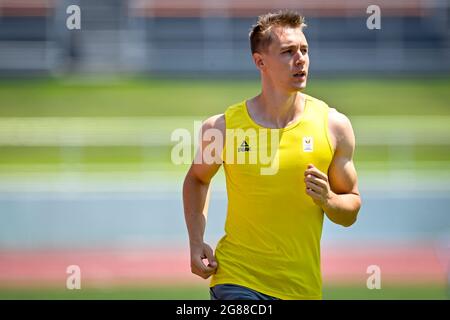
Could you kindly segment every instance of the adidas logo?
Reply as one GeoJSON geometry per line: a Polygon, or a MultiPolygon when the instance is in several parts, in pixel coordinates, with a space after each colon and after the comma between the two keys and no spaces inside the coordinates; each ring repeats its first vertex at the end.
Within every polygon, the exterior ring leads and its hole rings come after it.
{"type": "Polygon", "coordinates": [[[238,147],[238,152],[246,152],[250,151],[250,148],[247,142],[244,140],[241,144],[239,148],[238,147]]]}

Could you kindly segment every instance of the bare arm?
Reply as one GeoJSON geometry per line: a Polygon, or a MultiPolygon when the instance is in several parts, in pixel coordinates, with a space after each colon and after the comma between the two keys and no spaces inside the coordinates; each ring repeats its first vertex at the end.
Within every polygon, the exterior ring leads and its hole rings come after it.
{"type": "MultiPolygon", "coordinates": [[[[209,199],[209,188],[211,179],[219,169],[222,162],[220,152],[215,152],[212,156],[205,153],[205,149],[211,142],[202,139],[199,144],[200,148],[197,152],[194,160],[186,176],[183,186],[183,199],[185,219],[189,236],[191,260],[191,271],[196,274],[205,279],[215,272],[217,265],[212,248],[207,244],[203,240],[207,218],[209,199]],[[203,259],[208,259],[208,265],[203,264],[203,259]]],[[[203,123],[202,130],[203,134],[209,130],[214,130],[219,133],[224,137],[225,129],[224,115],[217,115],[208,119],[203,123]]],[[[220,142],[220,149],[223,148],[223,138],[220,142]]]]}
{"type": "Polygon", "coordinates": [[[355,139],[351,123],[347,117],[333,109],[329,115],[329,127],[334,146],[335,153],[326,175],[310,164],[305,172],[305,181],[307,188],[306,193],[312,197],[315,203],[322,207],[322,208],[330,220],[338,224],[345,226],[350,226],[356,221],[361,205],[361,200],[357,183],[357,174],[353,162],[353,157],[355,146],[355,139]]]}

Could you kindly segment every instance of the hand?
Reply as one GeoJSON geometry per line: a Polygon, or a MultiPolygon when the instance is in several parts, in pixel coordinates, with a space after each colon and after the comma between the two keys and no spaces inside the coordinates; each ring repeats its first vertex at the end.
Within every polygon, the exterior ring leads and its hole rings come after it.
{"type": "Polygon", "coordinates": [[[322,172],[315,167],[310,163],[304,173],[305,178],[304,179],[306,186],[306,193],[312,198],[315,203],[321,207],[326,206],[333,196],[334,194],[331,190],[328,180],[327,175],[322,172]]]}
{"type": "Polygon", "coordinates": [[[217,262],[216,262],[212,248],[206,243],[203,243],[199,245],[191,245],[191,272],[205,279],[209,277],[214,274],[217,268],[217,262]],[[208,263],[206,266],[203,260],[207,259],[208,263]]]}

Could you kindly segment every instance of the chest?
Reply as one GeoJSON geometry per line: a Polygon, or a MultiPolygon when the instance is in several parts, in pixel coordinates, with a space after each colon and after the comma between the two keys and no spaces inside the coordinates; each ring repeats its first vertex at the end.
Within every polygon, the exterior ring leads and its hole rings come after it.
{"type": "Polygon", "coordinates": [[[250,128],[227,135],[226,144],[226,153],[225,164],[229,170],[233,170],[237,174],[241,174],[246,176],[275,175],[287,176],[298,173],[305,170],[308,164],[313,164],[320,170],[326,172],[331,161],[332,156],[332,152],[329,139],[323,129],[304,125],[294,130],[285,131],[273,129],[254,129],[250,128]]]}

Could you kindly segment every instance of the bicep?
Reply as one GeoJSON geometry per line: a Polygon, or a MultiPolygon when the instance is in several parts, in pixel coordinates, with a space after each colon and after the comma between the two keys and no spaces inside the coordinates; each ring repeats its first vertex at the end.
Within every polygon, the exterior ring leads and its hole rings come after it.
{"type": "Polygon", "coordinates": [[[224,120],[223,115],[219,115],[210,118],[204,122],[202,126],[201,135],[197,138],[199,139],[198,148],[195,153],[194,160],[188,173],[204,183],[208,183],[216,173],[222,164],[222,154],[224,134],[224,120]]]}
{"type": "Polygon", "coordinates": [[[190,175],[194,177],[198,180],[204,183],[209,183],[212,178],[216,173],[220,167],[221,164],[213,164],[197,163],[193,162],[191,166],[188,175],[190,175]]]}
{"type": "Polygon", "coordinates": [[[336,146],[334,155],[328,170],[328,177],[332,191],[338,194],[350,193],[359,194],[357,182],[357,175],[353,160],[353,158],[355,147],[355,139],[353,130],[350,121],[345,117],[344,121],[340,120],[338,124],[335,126],[336,146]]]}
{"type": "Polygon", "coordinates": [[[328,175],[330,186],[333,192],[340,194],[350,193],[359,194],[357,183],[357,174],[354,165],[353,161],[343,157],[334,157],[328,171],[328,175]]]}

